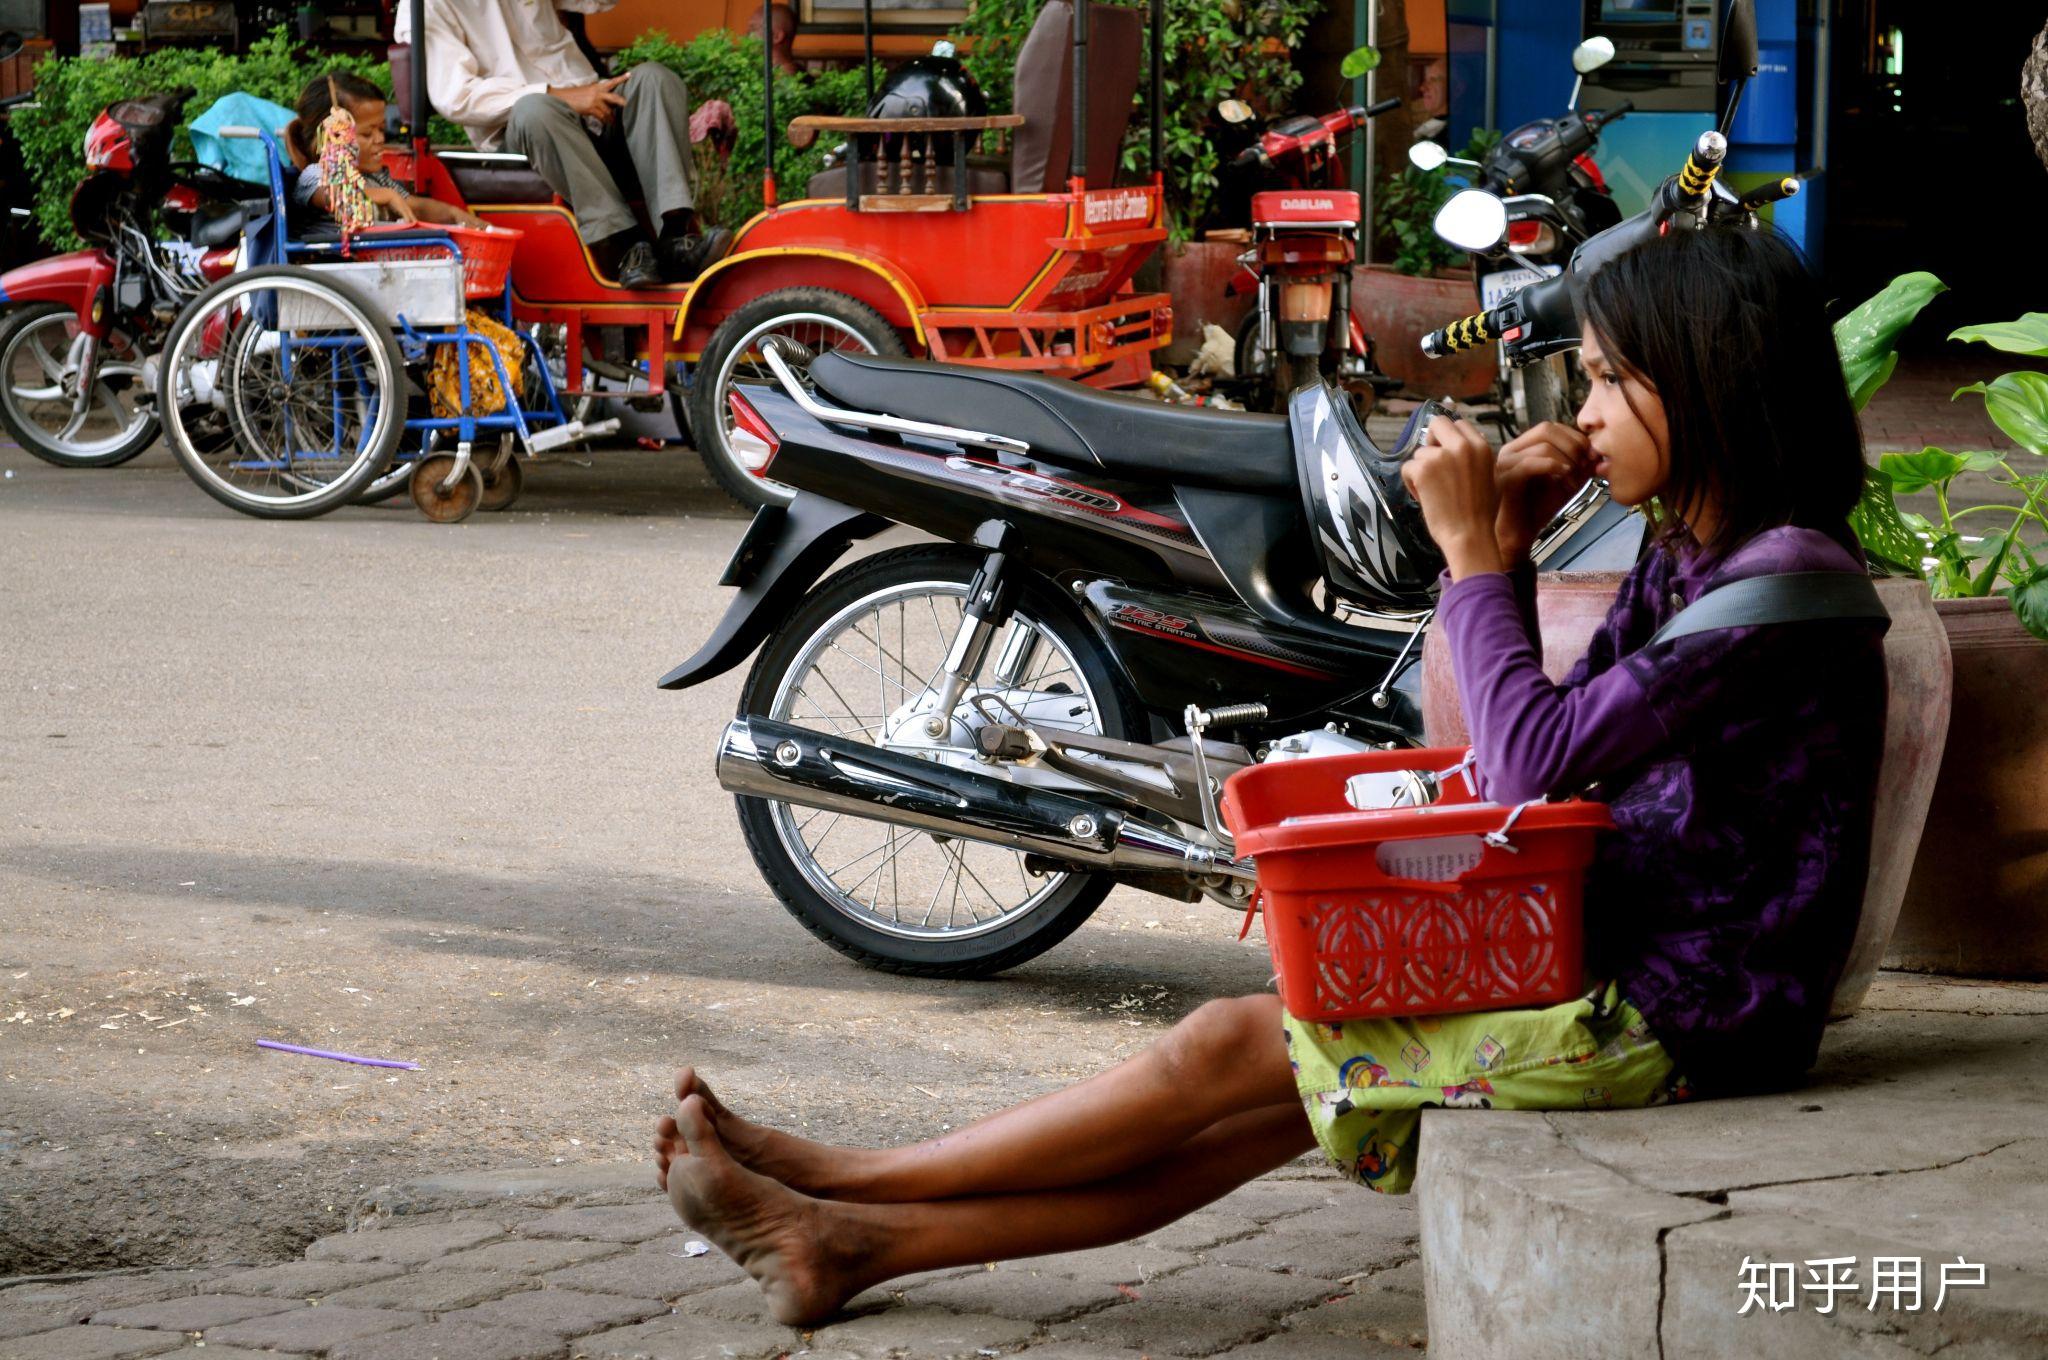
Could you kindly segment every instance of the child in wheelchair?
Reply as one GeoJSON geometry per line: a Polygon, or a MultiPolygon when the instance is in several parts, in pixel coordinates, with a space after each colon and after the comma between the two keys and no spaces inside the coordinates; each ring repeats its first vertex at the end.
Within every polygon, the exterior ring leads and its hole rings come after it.
{"type": "Polygon", "coordinates": [[[297,174],[289,195],[295,235],[308,240],[332,235],[348,206],[340,201],[344,192],[327,183],[331,158],[323,155],[322,130],[337,106],[354,122],[356,167],[372,221],[456,225],[479,228],[486,225],[478,216],[438,200],[410,195],[398,185],[384,163],[386,100],[384,93],[368,80],[345,71],[316,77],[304,87],[283,138],[297,174]]]}

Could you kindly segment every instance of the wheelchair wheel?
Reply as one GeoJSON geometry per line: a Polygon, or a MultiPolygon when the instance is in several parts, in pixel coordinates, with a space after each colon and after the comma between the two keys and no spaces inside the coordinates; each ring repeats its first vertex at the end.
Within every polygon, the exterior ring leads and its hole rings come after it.
{"type": "Polygon", "coordinates": [[[736,432],[728,400],[737,383],[775,385],[776,379],[761,356],[761,343],[770,336],[788,337],[815,353],[838,350],[902,358],[906,351],[899,334],[879,312],[848,295],[822,288],[804,287],[771,292],[738,308],[717,327],[700,358],[692,380],[689,420],[692,441],[722,489],[750,510],[769,504],[788,504],[794,490],[755,474],[766,453],[743,432],[736,432]]]}
{"type": "Polygon", "coordinates": [[[172,452],[200,488],[229,507],[258,518],[311,518],[352,502],[391,464],[406,423],[406,379],[401,355],[385,321],[352,288],[306,267],[270,266],[231,276],[204,290],[180,315],[167,338],[159,384],[159,408],[172,452]]]}

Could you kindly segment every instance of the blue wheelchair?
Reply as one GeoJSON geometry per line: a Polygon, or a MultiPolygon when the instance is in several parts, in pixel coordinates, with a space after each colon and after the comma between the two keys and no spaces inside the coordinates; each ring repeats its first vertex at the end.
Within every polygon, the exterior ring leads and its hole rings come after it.
{"type": "Polygon", "coordinates": [[[221,136],[261,139],[268,161],[270,212],[245,225],[237,270],[197,295],[173,322],[162,352],[156,390],[165,436],[182,467],[207,494],[244,514],[271,519],[311,518],[345,505],[375,503],[405,492],[428,519],[456,523],[476,511],[508,509],[524,485],[520,459],[614,432],[617,420],[584,423],[566,416],[540,345],[513,322],[508,267],[520,233],[455,227],[373,228],[344,243],[294,231],[280,145],[263,129],[230,127],[221,136]],[[495,322],[488,333],[472,322],[473,311],[495,322]]]}

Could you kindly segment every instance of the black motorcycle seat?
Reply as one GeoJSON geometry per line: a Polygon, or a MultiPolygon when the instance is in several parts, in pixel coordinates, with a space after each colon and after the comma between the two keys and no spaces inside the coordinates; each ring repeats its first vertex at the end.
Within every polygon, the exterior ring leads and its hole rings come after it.
{"type": "Polygon", "coordinates": [[[808,371],[817,390],[838,405],[1009,436],[1029,443],[1031,458],[1130,479],[1246,490],[1292,491],[1296,485],[1295,456],[1286,417],[1174,405],[1139,397],[1106,392],[1075,382],[992,369],[835,351],[817,357],[808,371]]]}

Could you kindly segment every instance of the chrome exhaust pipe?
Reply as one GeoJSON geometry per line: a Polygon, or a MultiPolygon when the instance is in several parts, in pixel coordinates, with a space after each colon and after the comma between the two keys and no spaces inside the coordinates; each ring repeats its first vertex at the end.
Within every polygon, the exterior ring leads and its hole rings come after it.
{"type": "Polygon", "coordinates": [[[731,721],[721,739],[716,767],[719,783],[726,791],[872,819],[935,834],[1007,847],[1086,869],[1139,874],[1182,873],[1192,878],[1219,876],[1253,882],[1253,867],[1114,809],[1072,795],[1034,788],[758,716],[731,721]]]}

